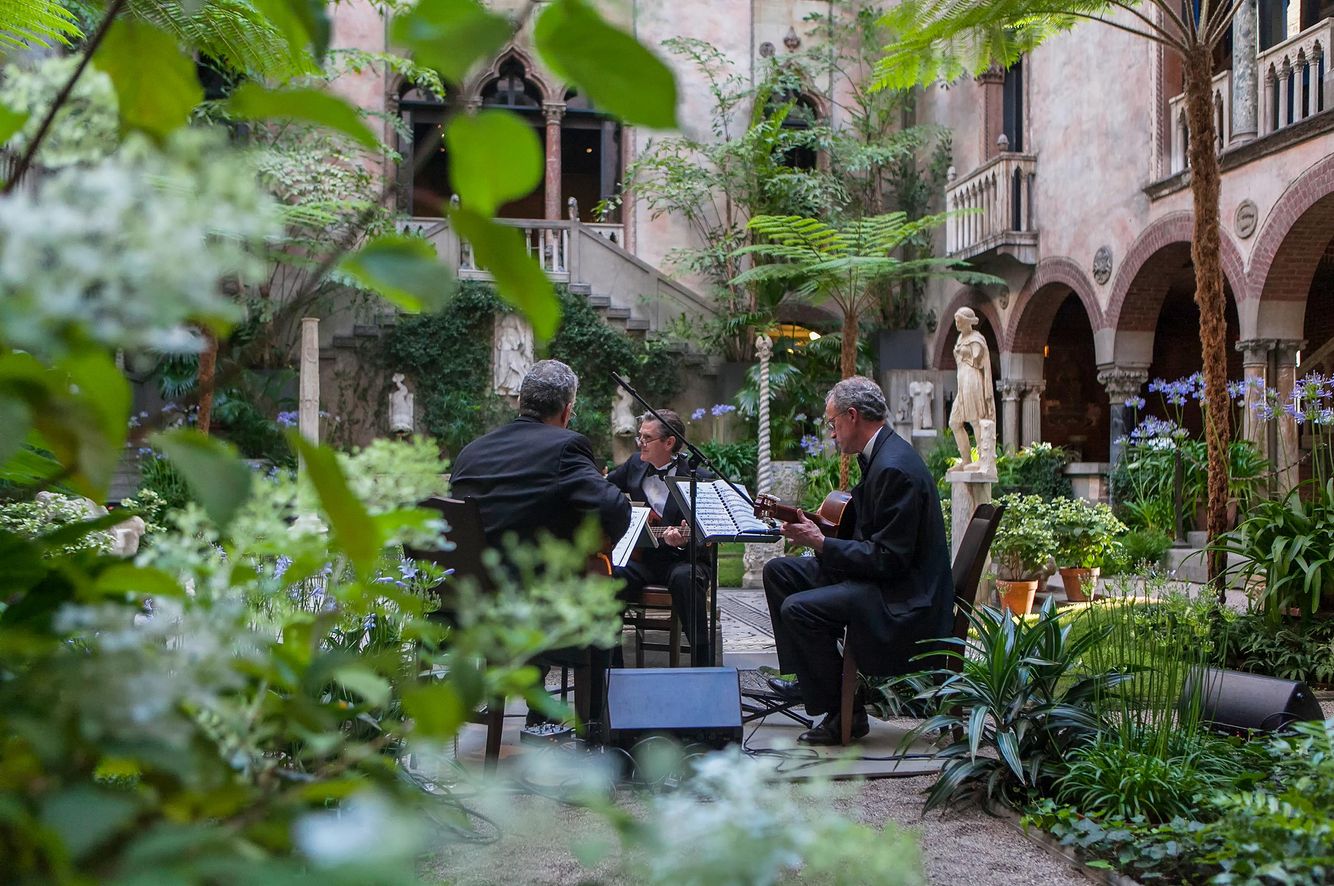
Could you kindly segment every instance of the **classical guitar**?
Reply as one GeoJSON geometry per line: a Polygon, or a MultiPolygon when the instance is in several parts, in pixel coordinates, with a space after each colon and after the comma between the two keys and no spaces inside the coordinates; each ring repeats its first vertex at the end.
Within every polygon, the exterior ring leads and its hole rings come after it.
{"type": "Polygon", "coordinates": [[[854,530],[854,522],[851,504],[851,496],[849,492],[835,490],[828,494],[816,512],[812,513],[791,505],[784,504],[771,495],[760,494],[755,497],[754,513],[757,518],[778,520],[785,523],[798,521],[802,515],[816,524],[826,537],[845,539],[850,538],[854,530]]]}

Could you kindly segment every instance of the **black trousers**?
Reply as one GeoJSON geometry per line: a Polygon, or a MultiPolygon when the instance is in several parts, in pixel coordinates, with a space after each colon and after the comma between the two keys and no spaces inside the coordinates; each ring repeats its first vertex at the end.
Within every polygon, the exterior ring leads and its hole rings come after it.
{"type": "Polygon", "coordinates": [[[796,673],[802,692],[805,709],[814,716],[838,711],[840,702],[842,662],[837,645],[849,623],[865,610],[868,596],[878,599],[882,591],[870,582],[853,580],[837,581],[826,573],[815,557],[785,557],[769,561],[764,567],[763,580],[782,673],[796,673]]]}
{"type": "Polygon", "coordinates": [[[683,631],[690,645],[692,666],[713,666],[712,639],[708,621],[708,593],[710,585],[710,560],[707,553],[701,549],[698,559],[695,587],[692,592],[690,579],[691,573],[689,560],[664,559],[633,561],[615,571],[615,575],[626,580],[626,591],[638,592],[648,585],[666,585],[671,595],[674,609],[681,621],[683,631]]]}

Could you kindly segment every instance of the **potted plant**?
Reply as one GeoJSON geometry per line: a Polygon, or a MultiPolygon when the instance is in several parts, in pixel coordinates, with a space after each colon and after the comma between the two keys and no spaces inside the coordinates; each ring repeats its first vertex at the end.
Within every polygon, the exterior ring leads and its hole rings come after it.
{"type": "Polygon", "coordinates": [[[1006,507],[991,547],[995,577],[1002,608],[1020,616],[1027,615],[1031,610],[1039,582],[1046,570],[1048,562],[1056,550],[1056,539],[1050,524],[1050,508],[1040,496],[1009,494],[998,499],[1006,507]]]}
{"type": "Polygon", "coordinates": [[[1127,531],[1127,527],[1115,517],[1108,505],[1077,499],[1065,499],[1050,505],[1050,524],[1056,539],[1055,557],[1068,600],[1072,602],[1085,602],[1092,598],[1098,575],[1104,562],[1115,550],[1118,536],[1127,531]]]}

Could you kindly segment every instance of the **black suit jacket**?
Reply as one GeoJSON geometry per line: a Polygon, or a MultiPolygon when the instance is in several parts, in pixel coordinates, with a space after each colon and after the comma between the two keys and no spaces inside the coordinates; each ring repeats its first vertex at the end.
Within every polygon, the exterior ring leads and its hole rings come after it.
{"type": "Polygon", "coordinates": [[[541,529],[568,541],[587,518],[594,517],[613,544],[629,527],[630,505],[620,491],[603,477],[597,468],[589,441],[582,434],[523,416],[467,444],[455,459],[451,475],[451,495],[477,499],[488,544],[499,547],[506,533],[513,533],[521,541],[533,540],[541,529]]]}
{"type": "Polygon", "coordinates": [[[880,589],[880,600],[865,612],[866,623],[852,626],[859,662],[866,673],[897,673],[923,666],[909,663],[911,656],[925,651],[916,641],[948,636],[953,622],[953,584],[941,509],[935,484],[922,459],[908,442],[887,426],[880,433],[861,482],[851,491],[855,531],[852,539],[826,539],[820,558],[824,570],[838,580],[866,581],[880,589]]]}
{"type": "MultiPolygon", "coordinates": [[[[649,466],[637,452],[607,475],[607,480],[633,500],[639,502],[647,502],[641,485],[649,473],[649,466]]],[[[687,558],[688,548],[673,548],[663,543],[658,548],[643,552],[643,558],[647,561],[659,559],[681,560],[687,558]]],[[[666,526],[678,526],[685,516],[669,490],[668,497],[659,524],[666,526]]],[[[678,457],[669,471],[669,476],[686,476],[690,471],[684,459],[678,457]]],[[[713,473],[701,467],[696,473],[700,480],[714,480],[713,473]]]]}

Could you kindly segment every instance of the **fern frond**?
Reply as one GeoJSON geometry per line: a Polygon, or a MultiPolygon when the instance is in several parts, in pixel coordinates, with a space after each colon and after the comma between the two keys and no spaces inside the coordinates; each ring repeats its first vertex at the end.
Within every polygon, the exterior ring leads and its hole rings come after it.
{"type": "Polygon", "coordinates": [[[192,13],[186,11],[179,0],[131,0],[129,7],[131,12],[177,38],[184,45],[222,63],[234,71],[271,82],[286,82],[298,77],[316,75],[320,69],[313,56],[304,50],[294,48],[263,14],[246,0],[209,0],[192,13]]]}
{"type": "Polygon", "coordinates": [[[55,0],[6,0],[0,7],[0,48],[19,48],[35,44],[48,47],[55,43],[67,46],[82,36],[76,17],[55,0]]]}

